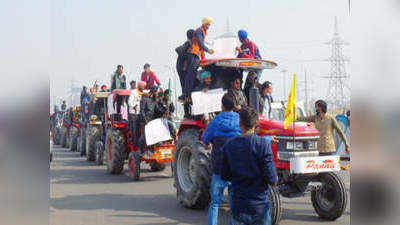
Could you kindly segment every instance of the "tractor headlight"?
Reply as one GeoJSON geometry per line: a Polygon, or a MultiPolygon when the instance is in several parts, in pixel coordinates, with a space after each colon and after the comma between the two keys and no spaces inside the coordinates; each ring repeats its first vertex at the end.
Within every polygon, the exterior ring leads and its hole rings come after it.
{"type": "Polygon", "coordinates": [[[302,150],[303,148],[303,143],[301,142],[289,142],[291,141],[287,142],[287,144],[286,148],[292,150],[302,150]]]}
{"type": "Polygon", "coordinates": [[[308,149],[317,149],[317,141],[308,141],[308,149]]]}

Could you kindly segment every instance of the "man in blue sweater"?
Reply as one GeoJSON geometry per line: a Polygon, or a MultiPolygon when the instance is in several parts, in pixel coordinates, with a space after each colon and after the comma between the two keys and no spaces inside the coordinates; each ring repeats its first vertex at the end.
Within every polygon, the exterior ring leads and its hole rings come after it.
{"type": "Polygon", "coordinates": [[[221,180],[220,172],[223,158],[222,149],[223,145],[227,142],[227,140],[235,136],[240,135],[241,131],[239,127],[239,115],[235,112],[233,112],[234,106],[234,100],[227,94],[225,94],[222,99],[222,111],[210,122],[202,136],[203,143],[208,144],[211,142],[213,146],[211,154],[212,168],[213,173],[210,192],[211,196],[211,201],[208,213],[208,225],[216,225],[218,222],[218,209],[222,199],[225,187],[228,187],[229,195],[231,200],[232,191],[230,187],[230,182],[228,182],[221,180]]]}
{"type": "Polygon", "coordinates": [[[277,176],[274,164],[270,143],[270,139],[258,136],[254,134],[256,125],[258,121],[258,114],[253,108],[245,108],[240,111],[240,118],[239,125],[242,132],[241,136],[230,139],[223,147],[223,163],[221,169],[221,178],[226,181],[231,181],[233,192],[231,210],[234,225],[270,225],[271,221],[269,207],[268,185],[275,185],[277,182],[277,176]]]}

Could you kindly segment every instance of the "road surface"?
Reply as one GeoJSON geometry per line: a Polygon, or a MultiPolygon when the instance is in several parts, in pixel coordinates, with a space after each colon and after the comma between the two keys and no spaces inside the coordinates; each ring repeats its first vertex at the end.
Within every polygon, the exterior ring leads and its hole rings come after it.
{"type": "MultiPolygon", "coordinates": [[[[97,166],[93,163],[88,162],[77,153],[66,150],[68,149],[53,147],[54,154],[50,169],[50,225],[146,225],[207,224],[207,210],[191,210],[181,207],[177,201],[169,166],[165,171],[156,173],[150,172],[149,168],[145,163],[142,169],[141,180],[133,183],[126,174],[116,175],[109,175],[106,171],[106,166],[97,166]]],[[[302,225],[318,224],[341,225],[350,224],[350,203],[343,216],[336,221],[330,222],[320,220],[314,211],[309,196],[291,199],[282,197],[283,213],[280,225],[302,225]]],[[[220,224],[227,224],[228,211],[221,209],[220,224]]],[[[350,180],[349,171],[341,174],[349,192],[350,180]]]]}

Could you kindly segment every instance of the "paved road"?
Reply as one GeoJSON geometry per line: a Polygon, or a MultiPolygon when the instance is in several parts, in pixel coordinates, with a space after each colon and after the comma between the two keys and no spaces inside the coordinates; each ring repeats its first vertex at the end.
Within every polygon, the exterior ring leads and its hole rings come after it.
{"type": "MultiPolygon", "coordinates": [[[[70,152],[66,149],[54,147],[54,158],[50,170],[50,225],[115,225],[136,224],[148,225],[203,224],[207,224],[207,212],[203,210],[191,210],[181,207],[176,200],[170,168],[162,172],[155,173],[149,172],[147,165],[143,166],[141,181],[132,183],[126,175],[109,175],[106,171],[106,166],[96,166],[80,157],[78,153],[70,152]]],[[[334,222],[327,222],[319,219],[312,208],[310,197],[292,199],[282,198],[283,210],[281,225],[300,224],[322,224],[339,225],[350,224],[350,204],[343,216],[334,222]]],[[[350,177],[348,171],[342,174],[348,188],[350,184],[350,177]]],[[[223,211],[220,224],[226,224],[227,213],[223,211]]]]}

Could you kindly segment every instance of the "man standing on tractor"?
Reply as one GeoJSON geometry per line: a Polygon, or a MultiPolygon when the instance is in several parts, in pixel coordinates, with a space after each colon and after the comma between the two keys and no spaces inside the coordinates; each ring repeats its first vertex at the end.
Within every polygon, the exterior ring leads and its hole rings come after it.
{"type": "MultiPolygon", "coordinates": [[[[117,69],[112,77],[111,82],[111,91],[113,91],[115,89],[126,89],[126,77],[124,73],[123,75],[123,66],[118,64],[117,69]]],[[[117,96],[116,100],[117,106],[117,113],[120,114],[121,110],[121,106],[124,101],[124,97],[126,96],[117,96]]]]}
{"type": "Polygon", "coordinates": [[[112,76],[111,81],[111,91],[115,89],[126,89],[126,77],[124,73],[123,75],[123,66],[118,64],[117,69],[112,76]]]}
{"type": "Polygon", "coordinates": [[[185,114],[188,115],[189,113],[188,105],[190,101],[190,93],[194,90],[195,86],[195,82],[197,74],[197,71],[199,67],[200,60],[205,58],[204,52],[211,54],[215,53],[213,49],[208,49],[205,45],[205,40],[207,33],[207,31],[211,25],[214,20],[210,17],[205,17],[202,21],[202,26],[196,29],[195,34],[191,42],[191,45],[187,51],[188,55],[187,56],[187,67],[184,80],[185,84],[184,86],[185,104],[186,105],[185,110],[185,114]]]}
{"type": "Polygon", "coordinates": [[[228,91],[228,93],[232,98],[233,99],[235,104],[235,108],[234,111],[238,111],[247,106],[247,102],[246,98],[243,93],[241,89],[241,77],[237,75],[238,76],[235,76],[231,82],[231,87],[228,91]]]}
{"type": "Polygon", "coordinates": [[[172,112],[173,114],[175,110],[175,107],[172,101],[170,101],[171,92],[170,89],[168,89],[164,91],[164,96],[163,100],[165,105],[166,105],[168,110],[167,112],[167,116],[168,120],[171,120],[172,116],[172,112]]]}
{"type": "MultiPolygon", "coordinates": [[[[259,49],[255,43],[248,39],[248,33],[244,30],[240,30],[238,31],[238,35],[240,42],[243,44],[239,47],[236,47],[236,49],[239,53],[237,57],[238,58],[246,58],[257,59],[261,59],[261,55],[260,54],[259,49]]],[[[257,77],[257,79],[258,81],[261,75],[261,70],[257,72],[256,71],[257,77]]]]}
{"type": "Polygon", "coordinates": [[[184,95],[183,92],[185,81],[184,83],[186,68],[187,70],[187,62],[188,50],[191,45],[191,40],[193,39],[195,31],[193,29],[189,29],[187,32],[187,41],[182,45],[176,48],[175,51],[177,52],[178,56],[176,65],[176,69],[179,77],[182,91],[182,95],[177,98],[181,101],[185,100],[184,99],[184,95]]]}
{"type": "Polygon", "coordinates": [[[150,70],[150,64],[146,63],[144,66],[144,72],[142,72],[141,77],[141,81],[147,82],[146,83],[146,89],[150,89],[150,88],[155,86],[156,83],[159,87],[161,84],[157,76],[154,72],[150,70]]]}
{"type": "Polygon", "coordinates": [[[61,106],[61,110],[64,111],[66,111],[67,107],[66,102],[64,99],[61,106]]]}
{"type": "Polygon", "coordinates": [[[255,129],[258,122],[258,114],[253,108],[247,107],[240,111],[240,117],[239,124],[241,131],[241,135],[231,139],[223,146],[223,157],[221,169],[221,179],[227,181],[231,181],[233,191],[231,209],[231,213],[234,225],[250,224],[265,225],[271,225],[271,220],[270,213],[268,185],[276,186],[277,180],[277,174],[275,169],[271,147],[271,142],[269,138],[262,137],[255,134],[255,129]]]}
{"type": "Polygon", "coordinates": [[[336,150],[334,138],[333,134],[335,129],[336,130],[343,142],[348,153],[350,150],[350,146],[342,130],[339,126],[335,118],[327,113],[327,104],[324,100],[319,100],[315,102],[315,108],[316,114],[308,117],[301,117],[296,119],[300,121],[313,122],[316,128],[320,133],[319,138],[317,143],[317,147],[320,155],[330,155],[335,154],[336,150]]]}
{"type": "Polygon", "coordinates": [[[222,99],[222,112],[217,115],[208,125],[202,136],[202,142],[206,144],[212,143],[211,162],[212,172],[213,172],[210,191],[211,201],[208,213],[208,225],[217,225],[218,219],[218,209],[222,199],[225,187],[228,187],[230,204],[232,199],[232,195],[231,182],[223,181],[220,174],[222,165],[223,156],[222,147],[230,138],[241,134],[241,131],[239,127],[239,114],[233,112],[234,106],[234,102],[231,96],[227,94],[225,94],[222,99]]]}

